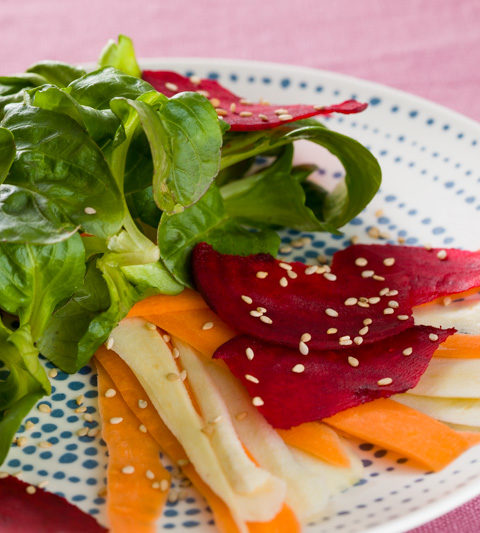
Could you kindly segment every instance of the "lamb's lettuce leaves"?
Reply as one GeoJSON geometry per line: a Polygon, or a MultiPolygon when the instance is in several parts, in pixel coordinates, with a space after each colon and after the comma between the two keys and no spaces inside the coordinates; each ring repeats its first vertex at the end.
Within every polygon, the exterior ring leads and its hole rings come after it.
{"type": "Polygon", "coordinates": [[[36,73],[25,73],[12,76],[0,76],[0,96],[11,96],[19,93],[25,89],[39,86],[49,82],[44,77],[36,73]]]}
{"type": "Polygon", "coordinates": [[[85,75],[86,71],[80,67],[57,61],[47,61],[49,60],[36,63],[27,69],[27,73],[31,73],[39,75],[46,81],[43,82],[55,85],[59,87],[66,87],[75,80],[85,75]]]}
{"type": "Polygon", "coordinates": [[[136,59],[133,43],[131,39],[124,35],[118,35],[118,43],[111,39],[102,51],[98,63],[100,67],[114,67],[129,75],[136,77],[141,78],[141,71],[136,59]]]}
{"type": "Polygon", "coordinates": [[[11,166],[15,158],[16,151],[14,138],[11,132],[7,129],[0,127],[0,184],[3,183],[7,176],[11,166]]]}

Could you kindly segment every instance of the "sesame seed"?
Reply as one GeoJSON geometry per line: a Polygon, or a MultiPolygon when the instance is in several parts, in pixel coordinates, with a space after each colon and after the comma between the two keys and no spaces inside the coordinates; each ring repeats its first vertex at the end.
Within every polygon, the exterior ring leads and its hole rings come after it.
{"type": "Polygon", "coordinates": [[[123,474],[125,474],[129,475],[134,473],[135,472],[135,468],[133,466],[129,465],[128,465],[124,467],[123,466],[122,470],[121,470],[123,474]]]}
{"type": "Polygon", "coordinates": [[[256,310],[252,310],[248,313],[253,317],[255,317],[257,318],[262,316],[264,314],[256,310]]]}
{"type": "Polygon", "coordinates": [[[220,100],[217,98],[211,98],[210,101],[211,105],[216,108],[220,106],[220,100]]]}
{"type": "Polygon", "coordinates": [[[367,302],[363,301],[359,301],[357,305],[360,307],[365,308],[369,308],[370,306],[371,305],[367,302]]]}
{"type": "Polygon", "coordinates": [[[49,481],[48,480],[44,480],[39,483],[38,484],[38,488],[42,489],[46,487],[48,485],[49,481]]]}
{"type": "Polygon", "coordinates": [[[433,342],[434,342],[438,341],[439,338],[437,334],[431,333],[429,335],[429,340],[433,342]]]}
{"type": "Polygon", "coordinates": [[[375,217],[378,218],[382,217],[384,213],[383,209],[378,209],[375,213],[375,217]]]}
{"type": "Polygon", "coordinates": [[[310,333],[303,333],[300,340],[303,342],[310,342],[312,337],[310,333]]]}
{"type": "Polygon", "coordinates": [[[245,376],[244,376],[246,380],[256,384],[260,383],[259,382],[258,378],[249,374],[245,374],[245,376]]]}
{"type": "Polygon", "coordinates": [[[388,291],[387,296],[397,296],[399,294],[398,290],[389,290],[389,293],[388,291]]]}
{"type": "Polygon", "coordinates": [[[384,386],[392,384],[393,381],[392,378],[386,377],[388,378],[383,378],[377,381],[377,384],[380,386],[384,386]]]}
{"type": "Polygon", "coordinates": [[[316,273],[317,267],[317,265],[311,265],[307,267],[304,272],[307,275],[311,275],[315,273],[316,273]]]}
{"type": "Polygon", "coordinates": [[[409,319],[409,316],[407,315],[399,315],[398,314],[397,319],[401,321],[405,321],[409,319]]]}
{"type": "Polygon", "coordinates": [[[384,288],[379,291],[379,295],[381,296],[385,296],[389,293],[389,289],[390,288],[386,287],[384,288]]]}
{"type": "Polygon", "coordinates": [[[216,417],[209,421],[209,424],[215,424],[219,422],[222,418],[222,415],[217,415],[216,417]]]}
{"type": "Polygon", "coordinates": [[[363,337],[359,336],[356,336],[353,340],[356,345],[361,345],[363,342],[363,337]]]}
{"type": "Polygon", "coordinates": [[[287,271],[287,273],[288,277],[292,279],[296,279],[298,277],[297,273],[296,273],[292,270],[291,270],[287,271]]]}
{"type": "Polygon", "coordinates": [[[155,479],[155,475],[151,470],[147,470],[146,473],[146,477],[151,480],[155,479]]]}
{"type": "Polygon", "coordinates": [[[175,84],[171,82],[166,82],[165,84],[165,88],[171,91],[178,91],[178,86],[175,84]]]}
{"type": "Polygon", "coordinates": [[[191,462],[187,459],[180,459],[177,461],[177,465],[180,467],[183,467],[188,465],[191,462]]]}
{"type": "Polygon", "coordinates": [[[199,85],[201,82],[201,78],[197,76],[193,75],[189,77],[189,79],[191,83],[195,85],[199,85]]]}
{"type": "Polygon", "coordinates": [[[350,237],[350,243],[354,245],[358,243],[359,239],[360,238],[356,235],[354,235],[350,237]]]}
{"type": "Polygon", "coordinates": [[[390,267],[394,265],[395,263],[395,258],[391,257],[390,257],[383,259],[383,264],[388,267],[390,267]]]}
{"type": "Polygon", "coordinates": [[[372,324],[373,322],[374,321],[370,318],[366,318],[363,320],[363,324],[366,326],[368,326],[372,324]]]}
{"type": "Polygon", "coordinates": [[[23,436],[16,438],[16,443],[17,447],[23,447],[27,442],[27,437],[23,436]]]}
{"type": "Polygon", "coordinates": [[[447,252],[444,250],[440,250],[437,254],[437,258],[441,260],[445,260],[447,257],[447,252]]]}
{"type": "Polygon", "coordinates": [[[362,335],[363,336],[367,334],[369,330],[369,327],[367,326],[365,326],[358,331],[359,335],[362,335]]]}
{"type": "Polygon", "coordinates": [[[113,398],[116,394],[117,393],[115,389],[111,388],[110,388],[105,392],[104,396],[107,398],[113,398]]]}
{"type": "Polygon", "coordinates": [[[96,437],[99,431],[98,428],[91,428],[90,430],[89,428],[87,435],[92,438],[96,437]]]}
{"type": "Polygon", "coordinates": [[[282,262],[281,262],[277,265],[281,268],[288,271],[291,270],[292,270],[292,266],[290,264],[282,262]]]}
{"type": "Polygon", "coordinates": [[[337,280],[337,276],[336,275],[329,272],[327,272],[323,274],[324,278],[328,280],[329,281],[335,281],[337,280]]]}
{"type": "Polygon", "coordinates": [[[254,114],[252,112],[248,111],[243,111],[239,113],[239,116],[242,117],[250,117],[254,114]]]}
{"type": "Polygon", "coordinates": [[[180,352],[178,348],[174,347],[172,352],[173,354],[174,359],[178,359],[180,355],[180,352]]]}
{"type": "Polygon", "coordinates": [[[269,119],[267,115],[263,114],[258,114],[259,118],[263,121],[269,121],[269,119]]]}
{"type": "Polygon", "coordinates": [[[405,348],[402,353],[405,356],[410,356],[413,352],[413,348],[411,347],[407,347],[409,348],[405,348]]]}
{"type": "Polygon", "coordinates": [[[260,279],[264,279],[268,276],[268,272],[260,271],[256,273],[256,277],[260,279]]]}
{"type": "Polygon", "coordinates": [[[236,104],[237,103],[233,102],[231,103],[229,108],[232,113],[234,113],[236,110],[236,104]]]}
{"type": "Polygon", "coordinates": [[[54,368],[49,371],[48,376],[53,379],[53,378],[57,377],[58,373],[58,370],[54,368]]]}
{"type": "Polygon", "coordinates": [[[169,481],[166,479],[162,479],[160,482],[160,490],[164,492],[167,491],[170,485],[169,481]]]}
{"type": "Polygon", "coordinates": [[[90,422],[94,421],[93,420],[93,418],[92,414],[88,413],[85,413],[83,417],[85,421],[90,422]]]}
{"type": "Polygon", "coordinates": [[[373,270],[363,270],[361,274],[362,278],[369,278],[373,276],[375,274],[373,270]]]}
{"type": "Polygon", "coordinates": [[[148,406],[148,402],[142,399],[139,399],[138,402],[138,406],[140,409],[144,409],[148,406]]]}
{"type": "Polygon", "coordinates": [[[399,308],[399,304],[398,302],[394,300],[390,300],[388,303],[388,306],[394,309],[395,309],[399,308]]]}
{"type": "Polygon", "coordinates": [[[36,493],[36,488],[34,486],[30,485],[26,488],[26,492],[30,495],[32,495],[36,493]]]}
{"type": "Polygon", "coordinates": [[[294,117],[290,114],[281,114],[283,115],[278,115],[278,119],[282,121],[286,121],[294,119],[292,118],[294,117]]]}
{"type": "Polygon", "coordinates": [[[75,409],[75,413],[84,413],[88,410],[87,409],[85,406],[81,406],[75,409]]]}
{"type": "Polygon", "coordinates": [[[273,323],[272,319],[267,316],[263,315],[260,317],[260,321],[261,321],[267,324],[271,324],[273,323]]]}
{"type": "Polygon", "coordinates": [[[214,323],[212,322],[207,322],[203,324],[202,329],[203,330],[208,330],[213,328],[214,327],[214,323]]]}
{"type": "Polygon", "coordinates": [[[376,227],[374,226],[370,228],[367,233],[371,238],[375,239],[379,238],[380,234],[380,230],[376,227]]]}
{"type": "Polygon", "coordinates": [[[79,395],[76,399],[76,404],[78,405],[82,405],[84,400],[84,395],[82,394],[83,395],[79,395]]]}
{"type": "Polygon", "coordinates": [[[141,431],[143,433],[147,433],[147,429],[145,425],[141,424],[139,427],[139,431],[141,431]]]}
{"type": "Polygon", "coordinates": [[[406,241],[405,237],[399,237],[398,236],[397,241],[399,244],[404,244],[406,241]]]}
{"type": "Polygon", "coordinates": [[[32,421],[28,420],[25,424],[25,429],[28,430],[32,429],[35,425],[32,421]]]}
{"type": "Polygon", "coordinates": [[[242,105],[251,105],[253,104],[250,100],[243,98],[241,98],[239,103],[242,105]]]}
{"type": "Polygon", "coordinates": [[[146,322],[145,325],[146,329],[153,331],[156,331],[157,327],[156,325],[150,322],[146,322]]]}
{"type": "Polygon", "coordinates": [[[167,380],[173,382],[177,381],[181,378],[180,377],[177,373],[175,373],[171,372],[173,373],[168,373],[166,376],[167,380]]]}
{"type": "Polygon", "coordinates": [[[384,277],[376,274],[372,276],[373,279],[377,281],[385,281],[385,277],[384,277]]]}
{"type": "Polygon", "coordinates": [[[89,215],[93,215],[96,214],[96,209],[92,207],[85,207],[84,210],[85,214],[89,215]]]}
{"type": "Polygon", "coordinates": [[[302,364],[297,364],[292,368],[292,372],[295,373],[303,373],[305,369],[305,366],[302,364]]]}
{"type": "Polygon", "coordinates": [[[108,421],[112,424],[115,425],[119,424],[123,422],[123,417],[113,417],[108,421]]]}
{"type": "Polygon", "coordinates": [[[325,310],[325,314],[328,316],[333,317],[337,317],[339,316],[337,311],[331,308],[326,308],[325,310]]]}
{"type": "Polygon", "coordinates": [[[347,340],[341,340],[339,341],[339,345],[344,346],[349,346],[353,344],[353,341],[349,339],[345,339],[347,340]]]}
{"type": "Polygon", "coordinates": [[[358,367],[359,365],[359,360],[356,358],[352,356],[348,356],[347,360],[350,366],[354,367],[358,367]]]}
{"type": "Polygon", "coordinates": [[[227,116],[228,115],[228,111],[222,108],[218,107],[217,109],[216,107],[216,112],[219,117],[227,116]]]}
{"type": "Polygon", "coordinates": [[[114,338],[110,336],[107,340],[106,344],[106,348],[107,350],[111,350],[113,348],[114,344],[114,338]]]}
{"type": "Polygon", "coordinates": [[[47,404],[43,403],[39,405],[38,406],[38,411],[41,411],[39,412],[47,414],[51,413],[51,407],[47,404]]]}
{"type": "Polygon", "coordinates": [[[179,375],[179,378],[182,382],[186,380],[187,376],[187,372],[186,370],[182,370],[179,375]]]}
{"type": "Polygon", "coordinates": [[[277,109],[273,112],[277,115],[281,115],[289,113],[288,112],[288,110],[283,108],[279,108],[281,109],[277,109]]]}
{"type": "Polygon", "coordinates": [[[252,399],[252,404],[257,407],[265,405],[264,404],[264,402],[262,398],[258,396],[257,396],[252,399]]]}
{"type": "Polygon", "coordinates": [[[350,335],[346,335],[339,338],[340,341],[351,340],[351,339],[350,335]]]}
{"type": "Polygon", "coordinates": [[[280,248],[280,252],[286,254],[290,253],[292,251],[292,247],[290,246],[283,246],[280,248]]]}
{"type": "Polygon", "coordinates": [[[246,356],[248,360],[253,360],[254,356],[254,352],[252,348],[251,347],[247,347],[245,351],[246,356]]]}
{"type": "Polygon", "coordinates": [[[300,238],[291,242],[291,245],[296,248],[301,248],[306,244],[304,238],[300,238]]]}
{"type": "Polygon", "coordinates": [[[380,297],[372,297],[368,299],[368,301],[369,303],[374,305],[380,302],[380,297]]]}
{"type": "Polygon", "coordinates": [[[355,265],[361,267],[365,267],[368,263],[367,259],[362,257],[360,257],[355,260],[355,265]]]}
{"type": "Polygon", "coordinates": [[[352,306],[357,304],[358,300],[358,299],[354,297],[350,297],[345,300],[344,305],[348,306],[352,306]]]}
{"type": "Polygon", "coordinates": [[[327,333],[328,335],[335,334],[338,332],[337,328],[329,328],[327,331],[327,333]]]}
{"type": "Polygon", "coordinates": [[[38,443],[38,447],[41,448],[46,449],[51,447],[54,445],[50,442],[46,441],[42,441],[38,443]]]}
{"type": "Polygon", "coordinates": [[[163,339],[165,343],[169,343],[171,339],[170,335],[164,334],[163,336],[162,334],[162,339],[163,339]]]}
{"type": "Polygon", "coordinates": [[[279,282],[280,286],[284,287],[284,288],[288,286],[288,279],[287,281],[286,277],[282,277],[279,282]]]}
{"type": "Polygon", "coordinates": [[[394,309],[393,309],[389,307],[383,310],[383,314],[385,315],[389,315],[394,313],[394,309]]]}
{"type": "Polygon", "coordinates": [[[245,419],[248,415],[248,413],[246,412],[242,412],[240,413],[239,413],[235,416],[236,420],[240,421],[245,419]]]}
{"type": "Polygon", "coordinates": [[[300,340],[299,346],[299,350],[302,355],[307,355],[309,354],[309,350],[308,346],[305,342],[301,341],[300,340]]]}
{"type": "Polygon", "coordinates": [[[448,297],[444,297],[442,301],[443,305],[446,306],[450,305],[452,302],[452,298],[451,298],[447,296],[448,297]]]}

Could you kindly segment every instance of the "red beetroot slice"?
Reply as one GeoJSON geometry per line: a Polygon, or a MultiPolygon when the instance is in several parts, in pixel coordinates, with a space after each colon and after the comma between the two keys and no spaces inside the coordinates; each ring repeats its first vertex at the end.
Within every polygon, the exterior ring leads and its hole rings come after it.
{"type": "Polygon", "coordinates": [[[338,350],[326,351],[312,351],[306,356],[293,349],[271,344],[248,336],[239,336],[221,346],[213,357],[223,359],[234,375],[242,381],[253,400],[270,424],[277,428],[289,428],[305,422],[323,419],[344,410],[378,398],[385,398],[412,388],[417,384],[439,344],[456,330],[443,330],[426,326],[418,326],[409,329],[395,336],[367,346],[356,347],[350,353],[338,350]],[[253,358],[245,356],[247,348],[253,350],[253,358]]]}
{"type": "Polygon", "coordinates": [[[354,264],[360,257],[368,261],[367,268],[382,276],[386,276],[387,284],[396,283],[397,278],[405,275],[409,277],[411,289],[410,297],[412,306],[428,302],[440,297],[465,291],[480,286],[480,251],[474,252],[452,249],[428,249],[420,247],[385,245],[355,245],[334,254],[332,269],[344,272],[357,272],[362,269],[354,264]]]}
{"type": "Polygon", "coordinates": [[[193,251],[193,273],[196,286],[211,308],[229,325],[238,331],[264,340],[298,349],[303,334],[308,333],[312,337],[308,344],[309,349],[347,349],[358,344],[368,344],[398,333],[413,325],[409,300],[408,278],[404,275],[393,283],[354,274],[309,273],[316,268],[300,263],[283,263],[266,254],[253,255],[246,257],[219,254],[209,244],[201,243],[193,251]]]}
{"type": "Polygon", "coordinates": [[[265,102],[253,103],[234,94],[222,86],[215,80],[188,78],[172,71],[153,71],[145,70],[142,75],[143,79],[149,83],[158,91],[170,97],[180,92],[189,91],[197,91],[207,97],[217,109],[217,113],[230,125],[232,131],[251,131],[267,129],[281,125],[281,124],[319,115],[327,115],[335,112],[345,114],[357,113],[363,111],[369,104],[348,100],[339,104],[329,106],[297,105],[271,105],[265,102]]]}
{"type": "Polygon", "coordinates": [[[108,531],[98,524],[94,518],[69,503],[65,499],[53,494],[37,488],[34,494],[30,494],[26,491],[29,485],[12,476],[0,479],[0,532],[5,533],[23,533],[27,532],[44,533],[100,533],[108,531]]]}

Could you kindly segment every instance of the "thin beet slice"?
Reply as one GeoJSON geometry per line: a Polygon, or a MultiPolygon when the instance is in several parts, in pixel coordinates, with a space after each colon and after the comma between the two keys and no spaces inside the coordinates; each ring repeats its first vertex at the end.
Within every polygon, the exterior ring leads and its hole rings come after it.
{"type": "Polygon", "coordinates": [[[351,114],[363,111],[369,104],[348,100],[341,103],[328,106],[317,106],[301,104],[297,105],[272,105],[264,101],[253,103],[234,94],[222,86],[216,80],[188,78],[172,71],[153,71],[145,70],[142,75],[143,79],[148,82],[158,91],[169,97],[184,91],[194,91],[199,92],[208,98],[217,109],[218,115],[230,125],[232,131],[252,131],[272,128],[285,123],[320,115],[325,115],[333,113],[351,114]]]}
{"type": "Polygon", "coordinates": [[[28,532],[43,533],[100,533],[108,531],[98,524],[94,518],[72,505],[63,498],[53,494],[37,488],[33,495],[27,492],[28,484],[12,476],[0,479],[0,532],[5,533],[24,533],[28,532]]]}
{"type": "Polygon", "coordinates": [[[356,344],[368,344],[398,333],[414,325],[409,300],[408,276],[396,277],[394,283],[387,279],[376,279],[355,274],[312,273],[316,267],[309,267],[301,263],[285,263],[265,254],[252,255],[247,257],[219,254],[209,244],[201,243],[193,251],[193,272],[196,286],[211,308],[229,325],[238,331],[267,341],[297,348],[305,333],[312,337],[307,343],[309,349],[347,349],[356,344]]]}
{"type": "Polygon", "coordinates": [[[429,249],[418,247],[387,245],[354,245],[336,253],[333,259],[332,268],[339,271],[352,272],[362,270],[354,263],[360,259],[364,259],[369,263],[364,267],[374,271],[378,274],[392,280],[407,275],[410,281],[410,297],[412,306],[428,302],[440,297],[465,291],[480,286],[480,251],[474,252],[455,249],[429,249]]]}
{"type": "Polygon", "coordinates": [[[276,428],[289,428],[305,422],[323,419],[341,411],[378,398],[386,398],[394,394],[403,392],[415,386],[424,372],[435,350],[454,330],[445,330],[424,326],[418,326],[409,329],[395,336],[367,346],[356,347],[348,352],[336,350],[328,351],[312,351],[307,355],[303,355],[296,350],[272,344],[247,336],[239,336],[221,346],[213,357],[223,359],[235,376],[240,379],[247,389],[254,403],[269,422],[276,428]]]}

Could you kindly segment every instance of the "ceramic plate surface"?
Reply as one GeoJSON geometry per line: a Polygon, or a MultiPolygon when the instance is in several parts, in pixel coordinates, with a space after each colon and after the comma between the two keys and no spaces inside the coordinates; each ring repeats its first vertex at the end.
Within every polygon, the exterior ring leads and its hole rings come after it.
{"type": "MultiPolygon", "coordinates": [[[[374,84],[322,71],[265,63],[194,59],[144,60],[144,68],[160,68],[217,79],[238,94],[257,100],[261,97],[278,104],[297,103],[327,104],[354,98],[371,103],[368,110],[358,115],[332,117],[326,120],[329,127],[355,138],[370,148],[381,164],[385,178],[380,191],[369,207],[348,225],[343,236],[285,231],[282,235],[285,246],[303,236],[311,237],[311,244],[282,254],[282,258],[315,263],[319,255],[329,257],[337,250],[348,245],[352,236],[357,236],[360,242],[373,242],[368,235],[369,228],[377,227],[385,237],[384,242],[457,247],[480,249],[480,126],[475,122],[439,106],[413,96],[374,84]]],[[[432,474],[414,467],[405,458],[363,442],[352,442],[364,463],[364,475],[356,485],[332,500],[322,519],[314,525],[307,526],[306,530],[318,533],[401,532],[434,518],[480,493],[480,446],[473,448],[440,473],[432,474]]],[[[48,479],[47,489],[62,495],[105,524],[104,498],[106,455],[98,430],[96,376],[89,366],[71,377],[61,372],[53,379],[53,395],[42,402],[51,406],[51,414],[46,414],[34,409],[27,419],[36,425],[27,431],[22,425],[20,433],[28,438],[22,449],[14,445],[3,469],[13,473],[22,472],[22,479],[35,484],[48,479]],[[84,427],[91,428],[90,436],[78,436],[77,432],[84,427]]],[[[201,497],[177,478],[174,485],[182,487],[181,500],[169,502],[157,530],[195,531],[199,533],[215,531],[211,513],[201,497]]],[[[298,145],[297,161],[319,164],[318,178],[331,187],[343,177],[343,170],[335,158],[319,147],[304,142],[298,145]]]]}

